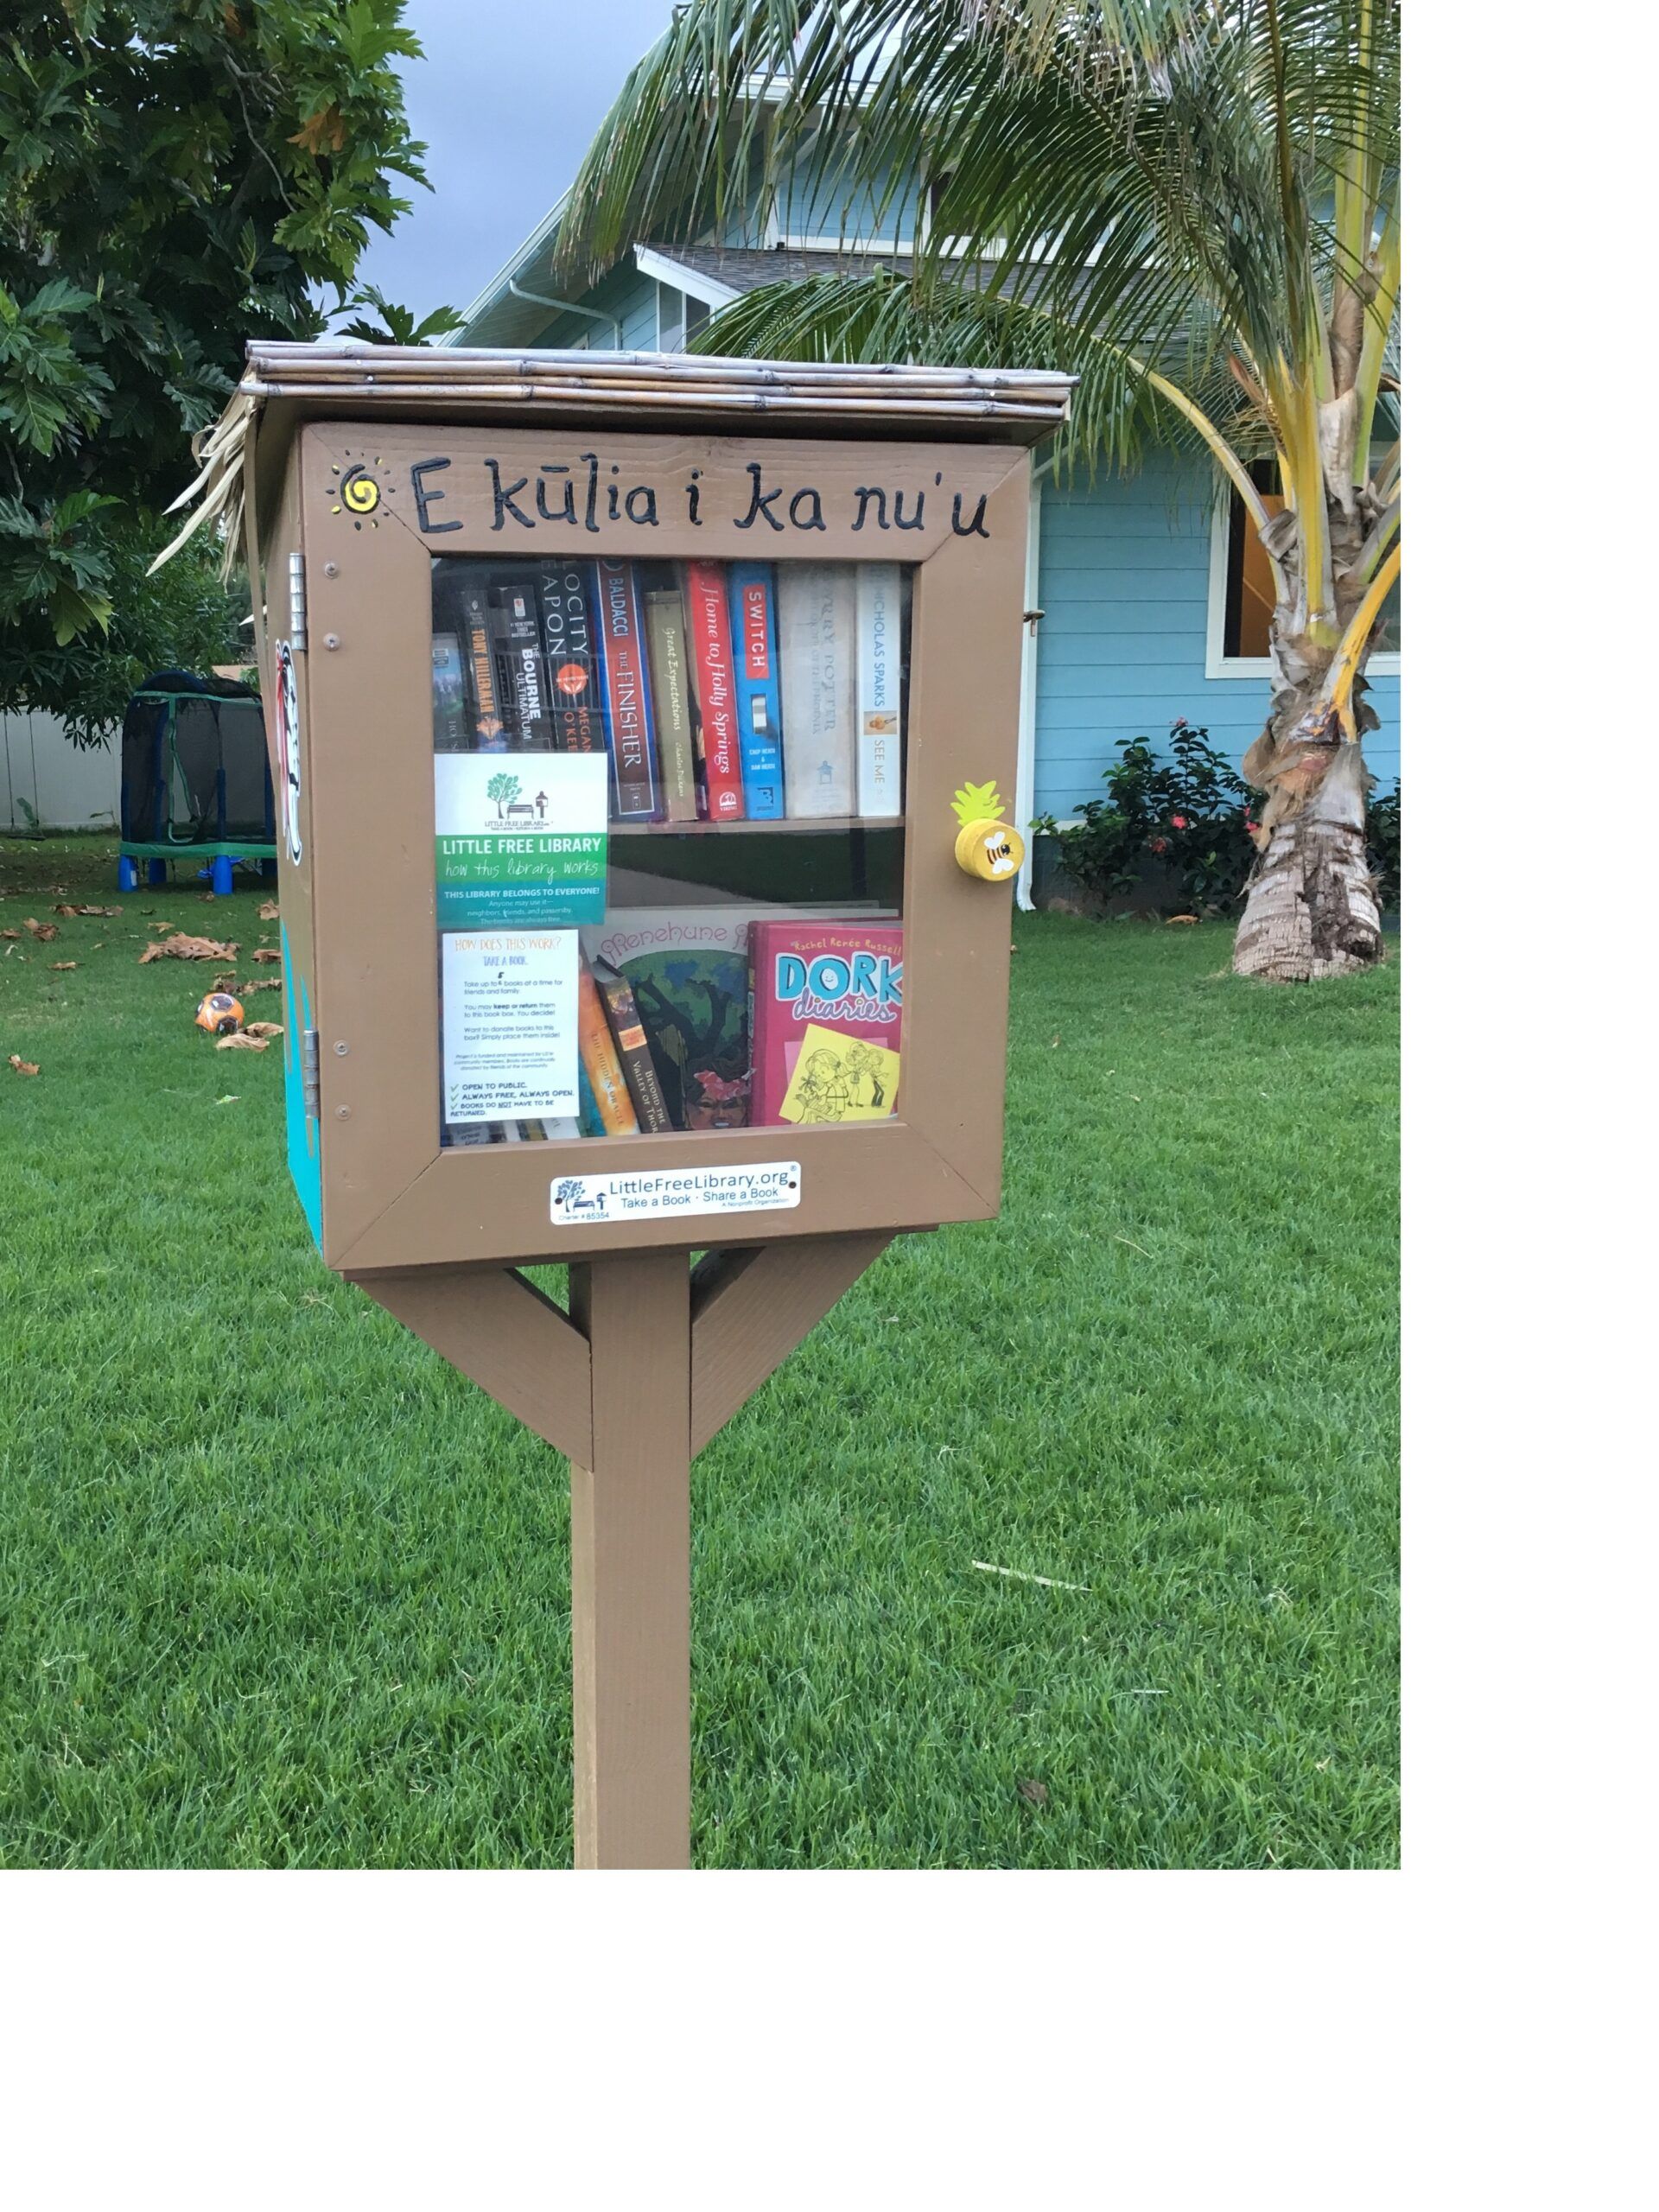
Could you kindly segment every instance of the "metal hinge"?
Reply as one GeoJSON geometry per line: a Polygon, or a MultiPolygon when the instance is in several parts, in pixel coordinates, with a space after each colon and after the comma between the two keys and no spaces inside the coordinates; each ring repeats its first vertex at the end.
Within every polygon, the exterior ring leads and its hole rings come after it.
{"type": "Polygon", "coordinates": [[[302,1035],[301,1066],[304,1113],[308,1119],[321,1121],[319,1037],[316,1029],[307,1029],[302,1035]]]}
{"type": "Polygon", "coordinates": [[[304,556],[301,552],[294,551],[289,554],[289,642],[293,652],[304,652],[307,648],[307,608],[304,556]]]}

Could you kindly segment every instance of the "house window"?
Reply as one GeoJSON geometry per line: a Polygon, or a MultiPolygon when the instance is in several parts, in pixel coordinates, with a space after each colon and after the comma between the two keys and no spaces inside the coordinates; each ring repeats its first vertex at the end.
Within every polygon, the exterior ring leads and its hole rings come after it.
{"type": "Polygon", "coordinates": [[[707,302],[671,286],[660,283],[657,285],[658,352],[676,353],[683,352],[689,340],[707,324],[710,311],[707,302]]]}
{"type": "MultiPolygon", "coordinates": [[[[1225,507],[1216,518],[1212,537],[1208,668],[1210,676],[1259,677],[1267,672],[1274,598],[1271,567],[1237,491],[1231,491],[1225,507]]],[[[1400,588],[1397,582],[1382,605],[1377,639],[1369,665],[1377,673],[1398,671],[1401,633],[1400,588]]],[[[1249,474],[1270,517],[1285,508],[1276,461],[1251,463],[1249,474]]]]}

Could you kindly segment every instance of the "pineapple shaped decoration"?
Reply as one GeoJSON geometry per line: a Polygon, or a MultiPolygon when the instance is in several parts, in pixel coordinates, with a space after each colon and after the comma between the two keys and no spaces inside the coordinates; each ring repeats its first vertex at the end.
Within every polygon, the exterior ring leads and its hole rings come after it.
{"type": "Polygon", "coordinates": [[[1020,834],[1001,818],[1004,804],[994,780],[981,784],[965,783],[954,796],[953,809],[960,825],[954,846],[956,862],[969,874],[984,881],[997,882],[1013,879],[1024,861],[1025,845],[1020,834]]]}

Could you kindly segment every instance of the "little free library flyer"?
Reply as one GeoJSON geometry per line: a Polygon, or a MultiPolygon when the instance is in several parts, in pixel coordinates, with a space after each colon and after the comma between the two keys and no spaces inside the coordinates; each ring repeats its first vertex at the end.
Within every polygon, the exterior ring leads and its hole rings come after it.
{"type": "Polygon", "coordinates": [[[604,751],[585,753],[436,754],[435,760],[436,900],[439,929],[541,928],[603,921],[607,906],[608,762],[604,751]]]}
{"type": "Polygon", "coordinates": [[[444,1116],[450,1124],[575,1116],[578,1103],[578,941],[574,931],[447,932],[442,938],[444,1116]]]}

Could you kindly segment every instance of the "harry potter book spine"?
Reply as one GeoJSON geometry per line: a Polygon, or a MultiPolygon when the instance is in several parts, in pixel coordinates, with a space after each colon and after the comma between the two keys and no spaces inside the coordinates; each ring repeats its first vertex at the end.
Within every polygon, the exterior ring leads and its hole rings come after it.
{"type": "Polygon", "coordinates": [[[627,977],[605,963],[595,963],[592,972],[604,1005],[640,1130],[659,1134],[673,1126],[649,1048],[646,1032],[627,977]]]}
{"type": "Polygon", "coordinates": [[[735,685],[724,565],[715,561],[690,561],[684,569],[686,607],[698,711],[707,815],[712,820],[739,820],[746,814],[737,721],[735,685]]]}
{"type": "Polygon", "coordinates": [[[613,1135],[638,1133],[639,1124],[595,978],[585,961],[580,970],[578,995],[578,1047],[581,1066],[586,1074],[604,1133],[613,1135]]]}
{"type": "Polygon", "coordinates": [[[561,751],[598,752],[605,748],[605,735],[600,704],[587,567],[582,561],[563,559],[542,564],[540,593],[543,644],[548,675],[554,748],[561,751]]]}
{"type": "Polygon", "coordinates": [[[647,591],[645,603],[648,658],[664,812],[670,821],[690,821],[697,818],[696,779],[683,607],[680,591],[675,587],[647,591]]]}
{"type": "Polygon", "coordinates": [[[645,649],[635,564],[620,558],[594,563],[594,599],[598,612],[601,700],[611,761],[613,819],[654,820],[658,813],[656,747],[645,666],[645,649]]]}

